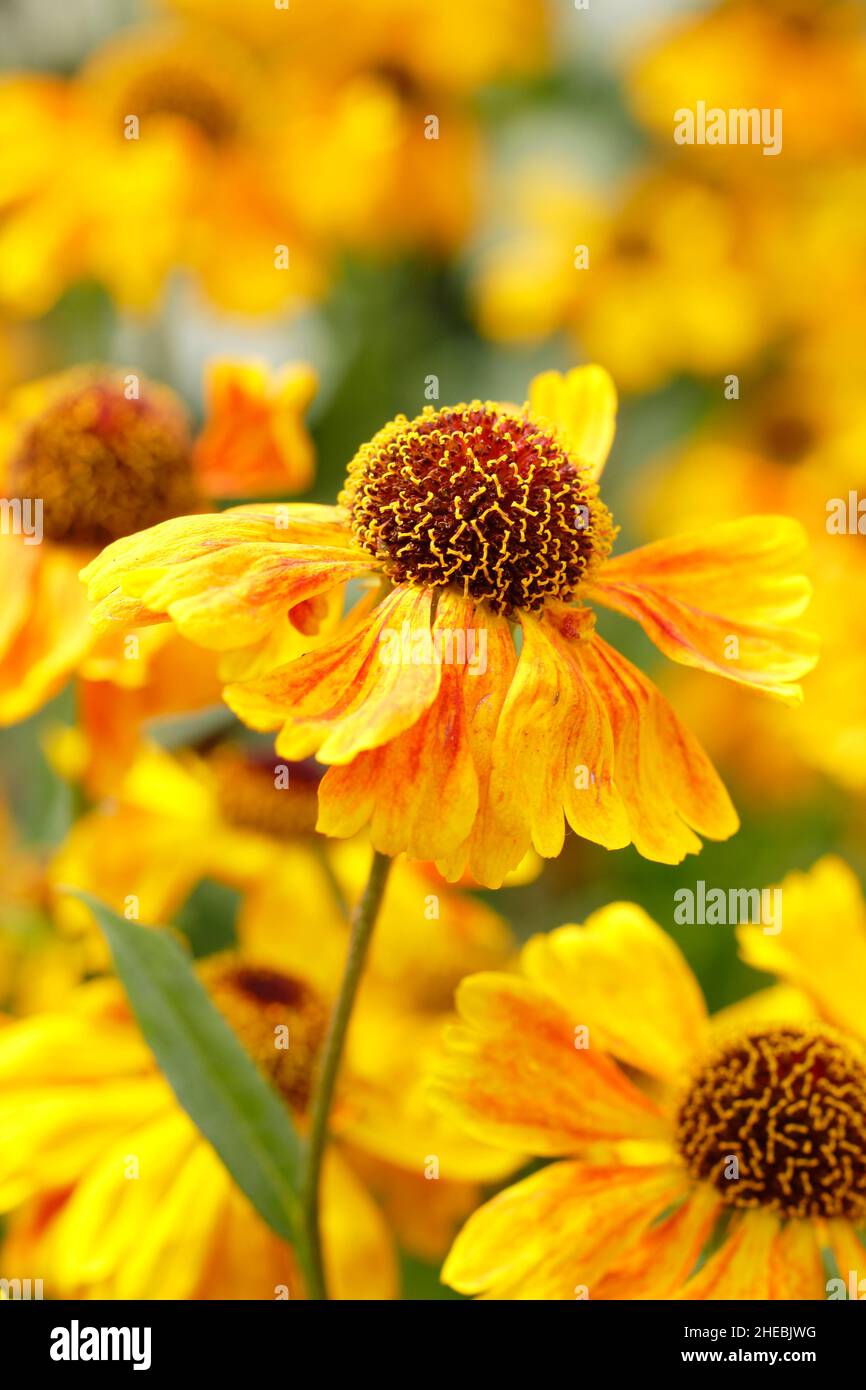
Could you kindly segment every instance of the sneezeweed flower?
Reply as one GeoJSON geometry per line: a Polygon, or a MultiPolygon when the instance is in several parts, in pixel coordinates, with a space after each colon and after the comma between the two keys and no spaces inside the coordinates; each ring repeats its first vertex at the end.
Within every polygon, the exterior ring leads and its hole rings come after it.
{"type": "Polygon", "coordinates": [[[3,423],[1,470],[9,517],[0,537],[0,555],[6,611],[0,643],[0,719],[7,724],[28,716],[61,688],[94,644],[86,605],[82,605],[76,575],[82,563],[110,539],[126,534],[147,514],[155,522],[203,505],[194,477],[188,421],[180,401],[168,389],[110,368],[77,368],[22,388],[11,398],[3,423]]]}
{"type": "Polygon", "coordinates": [[[753,210],[749,202],[703,181],[662,167],[649,170],[605,194],[575,180],[568,169],[552,165],[508,181],[499,234],[479,256],[473,289],[476,315],[482,333],[497,342],[541,342],[563,329],[581,350],[608,365],[622,388],[645,391],[680,373],[720,376],[753,359],[775,328],[775,307],[766,294],[753,251],[753,210]]]}
{"type": "MultiPolygon", "coordinates": [[[[554,1161],[481,1206],[462,1230],[443,1268],[443,1280],[464,1293],[499,1299],[822,1299],[826,1293],[821,1250],[831,1250],[840,1269],[862,1268],[866,1250],[856,1234],[866,1220],[866,1060],[861,1017],[852,1030],[847,1005],[857,999],[850,979],[842,1005],[817,1018],[803,994],[777,986],[709,1019],[697,983],[674,942],[635,905],[621,902],[599,911],[583,927],[565,926],[526,944],[519,975],[481,974],[466,980],[457,993],[461,1024],[449,1031],[434,1087],[442,1105],[478,1138],[554,1161]]],[[[829,916],[819,882],[797,940],[810,941],[815,909],[843,959],[863,965],[862,902],[857,916],[829,916]]],[[[774,949],[759,927],[747,930],[766,966],[774,949]]],[[[785,958],[790,921],[788,883],[784,884],[785,930],[774,941],[785,958]]],[[[814,962],[833,960],[825,941],[823,949],[808,945],[814,962]]],[[[783,972],[805,982],[810,963],[783,972]]]]}
{"type": "MultiPolygon", "coordinates": [[[[748,0],[722,0],[707,12],[682,17],[640,53],[629,80],[637,115],[662,138],[672,138],[674,112],[704,102],[706,108],[735,109],[764,108],[783,112],[783,147],[786,164],[859,155],[866,130],[866,98],[864,92],[866,49],[861,6],[854,0],[832,0],[816,6],[809,0],[769,0],[757,6],[748,0]],[[820,122],[815,120],[816,109],[823,113],[820,122]]],[[[765,182],[773,162],[754,149],[757,160],[749,160],[749,150],[709,144],[692,146],[686,154],[742,179],[756,175],[765,182]]]]}
{"type": "Polygon", "coordinates": [[[278,729],[277,752],[290,760],[316,755],[330,768],[320,786],[319,830],[331,836],[352,836],[367,826],[379,852],[435,860],[451,880],[468,869],[477,881],[496,887],[532,846],[551,858],[562,850],[566,820],[578,834],[612,849],[633,843],[643,856],[672,864],[700,848],[699,834],[725,839],[737,829],[736,814],[710,762],[650,680],[597,634],[590,600],[635,618],[666,655],[791,703],[802,698],[796,682],[815,662],[813,639],[793,626],[808,601],[801,527],[778,516],[721,522],[703,531],[611,558],[616,529],[597,487],[614,431],[615,391],[599,367],[535,378],[526,407],[477,402],[395,419],[357,452],[337,508],[239,508],[217,516],[173,521],[111,546],[84,571],[99,624],[173,621],[190,639],[227,654],[240,672],[270,634],[298,624],[312,631],[321,602],[345,588],[350,608],[339,632],[303,656],[256,679],[237,680],[225,691],[228,704],[254,729],[278,729]],[[484,658],[468,663],[469,636],[484,658]]]}
{"type": "Polygon", "coordinates": [[[4,502],[0,562],[7,607],[0,637],[0,723],[13,723],[34,713],[75,674],[137,693],[133,703],[150,716],[179,709],[178,698],[214,700],[213,660],[200,661],[193,673],[188,654],[175,655],[175,665],[187,674],[183,692],[171,691],[151,665],[179,645],[164,632],[139,635],[132,650],[119,641],[117,629],[100,639],[95,635],[77,577],[80,567],[107,542],[133,531],[147,519],[152,523],[193,511],[208,512],[219,487],[236,496],[257,491],[263,467],[273,490],[303,487],[309,479],[312,446],[302,418],[316,379],[303,366],[284,368],[272,387],[266,372],[255,364],[222,362],[217,366],[211,413],[194,445],[185,408],[173,391],[136,373],[100,365],[77,367],[19,388],[10,396],[0,420],[0,480],[4,502]],[[240,425],[250,430],[253,422],[260,451],[255,469],[238,441],[240,425]]]}
{"type": "Polygon", "coordinates": [[[312,252],[274,169],[271,115],[276,99],[265,66],[226,37],[204,26],[147,25],[111,38],[92,55],[84,69],[68,80],[26,75],[12,77],[0,89],[0,126],[9,137],[11,170],[7,187],[0,188],[0,299],[10,311],[28,315],[44,312],[68,284],[86,275],[101,282],[120,305],[138,311],[154,306],[170,274],[179,267],[193,273],[211,300],[232,311],[268,314],[319,296],[325,283],[318,254],[312,252]],[[290,270],[279,268],[274,257],[277,246],[290,247],[290,270]]]}
{"type": "MultiPolygon", "coordinates": [[[[273,1298],[287,1284],[292,1297],[304,1294],[290,1250],[266,1230],[179,1106],[138,1033],[115,980],[103,980],[73,993],[60,1007],[0,1031],[0,1132],[15,1124],[16,1143],[2,1143],[0,1206],[14,1214],[6,1258],[44,1268],[46,1283],[56,1294],[77,1297],[273,1298]],[[62,1116],[75,1114],[74,1144],[62,1116]],[[197,1217],[188,1221],[192,1193],[197,1217]],[[67,1038],[57,1065],[59,1037],[67,1038]],[[133,1161],[138,1181],[128,1182],[133,1161]]],[[[450,1004],[443,996],[443,973],[454,982],[469,960],[506,963],[512,946],[505,925],[488,909],[439,884],[441,917],[423,920],[425,883],[415,870],[398,864],[383,914],[383,937],[400,941],[405,969],[397,980],[393,958],[380,970],[375,957],[355,1010],[342,1077],[331,1118],[332,1145],[324,1169],[323,1224],[330,1287],[335,1297],[389,1298],[397,1291],[391,1228],[410,1249],[440,1258],[458,1222],[478,1203],[481,1183],[499,1181],[514,1166],[511,1158],[472,1139],[430,1107],[423,1070],[450,1004]],[[378,1194],[390,1217],[387,1225],[372,1193],[378,1194]]],[[[298,835],[280,843],[260,826],[248,830],[247,860],[256,840],[261,863],[271,843],[263,897],[252,900],[238,923],[239,950],[206,958],[198,968],[212,998],[288,1105],[299,1130],[306,1133],[312,1087],[345,948],[346,926],[331,898],[320,860],[298,835]],[[289,1027],[290,1049],[275,1047],[275,1029],[289,1027]]],[[[110,883],[130,864],[125,839],[138,831],[144,860],[157,848],[156,816],[133,825],[128,814],[102,820],[102,862],[110,883]]],[[[335,877],[350,888],[362,872],[360,847],[341,846],[335,877]]],[[[269,805],[259,786],[245,789],[235,765],[236,802],[260,818],[269,805]]],[[[234,854],[239,859],[243,827],[237,827],[234,854]]],[[[227,827],[219,845],[232,849],[227,827]]]]}

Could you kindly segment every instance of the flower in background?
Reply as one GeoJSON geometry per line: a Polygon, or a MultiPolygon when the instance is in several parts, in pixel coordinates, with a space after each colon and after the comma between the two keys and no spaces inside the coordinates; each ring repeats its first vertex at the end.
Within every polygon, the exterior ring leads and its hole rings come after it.
{"type": "Polygon", "coordinates": [[[3,421],[0,463],[7,512],[0,541],[0,566],[6,603],[0,642],[0,721],[10,724],[27,717],[60,690],[94,644],[87,606],[81,602],[77,571],[108,539],[130,532],[147,516],[155,521],[203,506],[194,478],[188,420],[179,399],[166,388],[113,368],[90,367],[73,369],[19,389],[9,399],[3,421]]]}
{"type": "Polygon", "coordinates": [[[87,275],[101,281],[121,307],[138,310],[154,305],[170,272],[192,270],[214,301],[230,311],[272,312],[321,293],[326,282],[273,169],[272,116],[275,98],[263,66],[225,37],[205,28],[157,25],[125,32],[107,41],[89,60],[83,71],[69,80],[12,76],[0,89],[0,127],[8,137],[12,166],[5,188],[0,187],[0,303],[25,316],[44,312],[68,284],[87,275]],[[276,256],[278,247],[288,247],[289,269],[278,267],[276,256]]]}
{"type": "MultiPolygon", "coordinates": [[[[237,496],[256,491],[266,478],[273,488],[294,489],[307,485],[313,464],[312,444],[302,419],[315,385],[315,376],[300,364],[280,369],[272,383],[258,364],[223,361],[212,369],[208,418],[194,444],[184,406],[171,389],[123,369],[98,365],[77,367],[16,389],[7,399],[0,422],[0,485],[4,505],[0,558],[7,603],[0,634],[0,723],[13,723],[29,716],[60,690],[73,674],[132,693],[112,706],[112,692],[90,692],[82,698],[91,734],[110,726],[119,739],[133,739],[140,720],[214,703],[219,691],[211,657],[196,660],[165,632],[140,634],[131,649],[114,633],[95,635],[77,576],[81,566],[105,543],[151,522],[194,511],[209,512],[217,487],[237,496]]],[[[92,744],[72,757],[82,772],[94,751],[92,744]]]]}
{"type": "MultiPolygon", "coordinates": [[[[636,906],[622,902],[599,911],[582,927],[566,926],[531,940],[523,950],[520,975],[482,974],[466,980],[457,993],[461,1024],[450,1030],[435,1084],[441,1105],[481,1140],[556,1160],[486,1203],[468,1220],[444,1265],[443,1280],[462,1292],[499,1299],[822,1299],[826,1293],[821,1249],[832,1251],[841,1269],[862,1267],[866,1251],[856,1233],[866,1219],[866,1050],[859,1013],[854,1024],[844,1004],[816,1015],[803,995],[789,989],[770,989],[709,1020],[697,982],[673,941],[636,906]]],[[[853,1002],[866,983],[862,908],[825,893],[829,870],[819,865],[800,891],[812,895],[795,940],[808,940],[816,915],[834,949],[809,945],[818,983],[841,979],[842,969],[828,964],[835,952],[862,973],[849,976],[843,998],[853,1002]]],[[[808,963],[793,967],[788,951],[791,879],[784,884],[785,928],[778,938],[748,928],[751,959],[768,967],[772,955],[785,977],[805,981],[808,963]]]]}
{"type": "Polygon", "coordinates": [[[611,559],[615,528],[597,485],[614,434],[615,392],[609,376],[598,367],[536,377],[526,408],[479,402],[396,419],[356,453],[338,508],[239,508],[214,517],[180,519],[111,546],[84,571],[101,625],[172,620],[186,637],[229,654],[241,672],[266,638],[292,624],[298,605],[310,630],[310,604],[346,588],[350,608],[337,634],[300,658],[255,679],[238,678],[225,693],[231,708],[253,729],[279,729],[277,752],[291,761],[315,754],[330,767],[320,787],[319,830],[343,838],[367,828],[380,852],[435,860],[448,878],[470,871],[478,882],[497,887],[531,847],[548,858],[562,851],[566,818],[576,833],[614,849],[632,842],[643,856],[672,864],[700,848],[699,834],[726,839],[739,824],[727,794],[703,751],[647,677],[598,636],[588,599],[634,618],[667,656],[793,703],[801,698],[796,681],[815,664],[815,642],[793,625],[808,602],[801,527],[779,516],[730,521],[611,559]]]}
{"type": "MultiPolygon", "coordinates": [[[[2,1145],[0,1205],[20,1209],[13,1219],[7,1256],[46,1269],[46,1282],[59,1296],[272,1297],[277,1283],[301,1293],[290,1252],[262,1226],[163,1082],[113,980],[72,993],[54,1010],[0,1032],[0,1130],[16,1124],[16,1142],[2,1145]],[[195,1190],[197,1219],[176,1256],[177,1220],[195,1190]],[[78,1139],[71,1145],[61,1117],[74,1112],[78,1139]],[[63,1068],[56,1067],[56,1039],[67,1036],[63,1068]],[[130,1154],[141,1164],[137,1182],[127,1182],[130,1154]],[[31,1143],[43,1157],[32,1163],[31,1143]]],[[[308,829],[315,812],[315,794],[296,768],[288,790],[275,790],[272,772],[226,747],[208,761],[185,766],[157,753],[132,776],[117,805],[90,814],[77,824],[51,871],[52,880],[101,891],[127,911],[133,893],[145,921],[156,905],[170,913],[205,873],[247,889],[237,923],[238,950],[203,960],[202,979],[250,1052],[282,1093],[303,1131],[314,1069],[348,941],[342,898],[354,898],[363,884],[369,852],[356,843],[325,851],[308,829]],[[274,1051],[274,1027],[289,1024],[291,1051],[274,1051]]],[[[424,1071],[451,1010],[453,988],[468,968],[506,967],[513,948],[503,919],[469,895],[447,887],[432,870],[399,863],[387,890],[379,939],[359,999],[333,1125],[339,1146],[325,1179],[325,1232],[333,1282],[340,1297],[390,1297],[396,1291],[390,1226],[410,1250],[440,1258],[459,1223],[479,1200],[482,1184],[503,1179],[515,1161],[467,1136],[430,1106],[424,1071]],[[370,1192],[389,1214],[386,1225],[370,1192]]]]}
{"type": "MultiPolygon", "coordinates": [[[[783,111],[785,165],[860,153],[866,133],[866,36],[861,5],[854,0],[827,0],[817,5],[811,0],[724,0],[706,12],[677,19],[657,40],[641,50],[628,80],[637,116],[662,138],[672,139],[674,112],[704,102],[707,108],[737,109],[764,108],[783,111]]],[[[738,148],[694,146],[687,152],[693,160],[710,159],[730,175],[763,180],[770,176],[769,163],[755,147],[755,161],[738,148]]]]}
{"type": "Polygon", "coordinates": [[[607,196],[575,184],[565,169],[553,167],[543,174],[535,171],[517,182],[509,175],[505,219],[499,236],[479,258],[473,289],[478,325],[487,337],[500,342],[539,342],[563,328],[590,357],[606,362],[621,385],[628,390],[647,390],[684,371],[700,375],[722,374],[750,360],[770,336],[774,321],[771,302],[766,301],[745,227],[752,216],[747,203],[711,185],[662,168],[638,175],[607,196]]]}

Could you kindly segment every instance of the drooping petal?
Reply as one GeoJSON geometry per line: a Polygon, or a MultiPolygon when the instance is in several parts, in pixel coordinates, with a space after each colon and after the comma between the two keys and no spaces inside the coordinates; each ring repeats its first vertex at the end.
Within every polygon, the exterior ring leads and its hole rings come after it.
{"type": "Polygon", "coordinates": [[[457,881],[468,868],[476,881],[492,887],[500,886],[503,866],[514,867],[523,860],[528,846],[528,835],[521,825],[512,838],[497,805],[498,795],[491,790],[493,749],[502,709],[512,681],[517,662],[510,626],[505,618],[492,612],[487,606],[466,600],[464,604],[464,620],[475,635],[475,661],[467,670],[461,684],[469,744],[478,782],[478,812],[466,841],[449,859],[439,864],[440,870],[449,881],[457,881]]]}
{"type": "Polygon", "coordinates": [[[227,687],[224,699],[243,722],[258,730],[280,729],[276,751],[285,758],[299,760],[316,752],[321,762],[346,765],[361,752],[383,746],[414,724],[437,697],[442,667],[431,658],[431,590],[399,585],[351,632],[257,680],[227,687]]]}
{"type": "Polygon", "coordinates": [[[648,678],[600,638],[595,637],[575,648],[586,674],[607,711],[614,739],[614,783],[627,811],[632,842],[643,857],[664,863],[680,863],[686,854],[700,851],[699,834],[724,841],[738,829],[739,821],[724,786],[700,745],[681,723],[666,700],[648,678]]]}
{"type": "MultiPolygon", "coordinates": [[[[319,832],[345,838],[368,825],[373,847],[391,856],[405,851],[410,857],[441,860],[454,854],[470,834],[478,806],[478,778],[473,762],[462,689],[468,677],[453,664],[443,664],[435,698],[411,726],[382,746],[358,754],[349,765],[330,768],[319,788],[319,832]]],[[[434,636],[449,629],[453,632],[463,610],[464,599],[446,592],[441,596],[433,628],[434,636]]]]}
{"type": "MultiPolygon", "coordinates": [[[[165,608],[150,610],[141,593],[175,567],[241,547],[252,547],[251,551],[242,552],[235,571],[242,578],[245,560],[285,551],[289,559],[315,561],[321,549],[326,553],[318,557],[329,563],[341,559],[360,564],[365,557],[354,548],[339,509],[311,504],[263,504],[229,509],[223,512],[178,517],[112,543],[84,568],[80,577],[88,587],[89,598],[97,605],[93,620],[98,623],[121,619],[131,626],[167,617],[165,608]],[[146,573],[136,581],[138,571],[146,573]],[[335,557],[334,551],[346,552],[335,557]]],[[[197,573],[206,593],[208,572],[206,563],[197,573]]],[[[370,566],[376,567],[372,557],[366,557],[370,566]]],[[[190,596],[182,591],[177,598],[190,596]]]]}
{"type": "Polygon", "coordinates": [[[866,1019],[863,1000],[866,995],[866,906],[858,878],[843,860],[835,856],[825,856],[807,873],[791,873],[778,890],[781,913],[770,930],[761,925],[741,925],[737,932],[743,956],[749,964],[776,975],[802,992],[825,1019],[866,1039],[866,1019]]]}
{"type": "Polygon", "coordinates": [[[682,1175],[674,1166],[632,1167],[604,1167],[574,1162],[556,1162],[500,1193],[471,1216],[455,1242],[442,1270],[442,1281],[464,1293],[490,1298],[530,1300],[570,1300],[594,1296],[596,1286],[621,1253],[682,1190],[682,1175]]]}
{"type": "Polygon", "coordinates": [[[533,415],[541,416],[554,424],[567,447],[577,460],[589,466],[593,478],[599,477],[605,465],[614,436],[617,405],[616,390],[611,376],[600,366],[591,365],[573,369],[565,374],[551,370],[538,375],[531,381],[529,392],[529,407],[533,415]]]}
{"type": "Polygon", "coordinates": [[[517,1151],[549,1156],[576,1152],[589,1143],[635,1139],[666,1140],[667,1126],[659,1107],[635,1087],[599,1046],[582,1047],[577,1033],[584,1021],[578,1012],[570,1013],[536,984],[516,977],[490,973],[468,977],[458,989],[457,1003],[462,1022],[447,1033],[448,1056],[439,1070],[434,1089],[438,1100],[480,1139],[517,1151]]]}
{"type": "Polygon", "coordinates": [[[588,588],[590,597],[637,620],[662,652],[677,662],[707,670],[795,704],[803,697],[797,682],[817,661],[816,637],[792,626],[808,604],[812,586],[802,572],[807,540],[800,524],[789,518],[768,516],[721,523],[702,532],[653,543],[607,561],[588,588]]]}
{"type": "Polygon", "coordinates": [[[590,1046],[599,1046],[623,1062],[662,1079],[674,1079],[692,1060],[706,1040],[707,1014],[699,986],[675,942],[634,903],[614,903],[593,914],[583,927],[565,926],[532,938],[521,955],[525,972],[589,1029],[590,1046]]]}

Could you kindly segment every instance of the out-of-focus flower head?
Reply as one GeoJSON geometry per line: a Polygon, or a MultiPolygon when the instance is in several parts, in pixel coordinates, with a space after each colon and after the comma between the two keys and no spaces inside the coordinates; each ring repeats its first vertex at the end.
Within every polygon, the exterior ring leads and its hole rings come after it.
{"type": "Polygon", "coordinates": [[[672,864],[700,848],[699,835],[727,839],[739,822],[712,764],[650,681],[597,633],[589,600],[634,618],[667,656],[789,701],[801,699],[796,680],[815,664],[814,640],[793,624],[808,602],[809,584],[799,572],[804,535],[797,523],[778,516],[732,520],[611,559],[616,530],[597,483],[613,439],[616,395],[608,373],[589,367],[535,378],[526,407],[480,401],[395,419],[357,451],[337,508],[284,506],[281,534],[273,506],[177,520],[112,545],[85,570],[100,627],[172,620],[189,639],[232,656],[240,673],[273,632],[283,633],[300,605],[308,632],[311,601],[345,594],[347,612],[333,639],[258,678],[240,675],[225,693],[232,710],[257,731],[278,729],[277,752],[291,761],[316,755],[330,767],[320,787],[320,830],[346,838],[368,827],[377,850],[435,861],[452,881],[468,868],[478,882],[497,887],[532,846],[547,858],[561,853],[567,821],[578,834],[612,849],[633,843],[645,857],[672,864]]]}
{"type": "MultiPolygon", "coordinates": [[[[9,1164],[0,1159],[0,1204],[16,1212],[6,1261],[37,1257],[54,1292],[78,1296],[274,1297],[274,1284],[289,1283],[293,1296],[302,1292],[289,1251],[264,1228],[178,1106],[137,1033],[115,981],[104,981],[72,995],[60,1008],[0,1038],[4,1096],[22,1124],[20,1145],[3,1147],[9,1164]],[[180,1257],[170,1260],[165,1244],[177,1240],[176,1216],[194,1190],[201,1219],[180,1257]],[[76,1141],[40,1118],[69,1108],[76,1116],[76,1141]],[[119,1152],[141,1163],[135,1201],[126,1205],[129,1183],[119,1152]],[[60,1032],[69,1039],[62,1070],[49,1060],[60,1032]],[[31,1143],[54,1158],[33,1166],[23,1158],[31,1143]],[[93,1250],[105,1250],[109,1209],[113,1256],[93,1264],[93,1250]],[[220,1261],[212,1255],[228,1230],[233,1236],[220,1261]]],[[[273,771],[228,746],[205,758],[179,762],[155,751],[135,767],[117,803],[84,816],[52,867],[52,879],[102,891],[128,913],[133,900],[144,921],[155,906],[169,913],[204,873],[245,888],[237,926],[238,948],[202,961],[201,977],[246,1047],[284,1096],[303,1132],[312,1076],[348,942],[344,899],[354,899],[364,880],[368,850],[356,843],[326,850],[311,832],[316,797],[301,768],[293,768],[288,786],[276,789],[273,771]],[[281,1023],[291,1028],[291,1052],[274,1050],[274,1028],[281,1023]]],[[[390,1297],[396,1291],[391,1233],[370,1193],[375,1193],[400,1240],[415,1252],[440,1257],[457,1224],[478,1201],[481,1183],[501,1180],[515,1161],[471,1139],[429,1106],[425,1070],[451,1006],[453,988],[468,968],[507,967],[513,948],[503,919],[475,899],[444,884],[432,869],[396,863],[383,906],[382,931],[361,989],[332,1126],[338,1147],[326,1163],[324,1228],[329,1265],[337,1296],[390,1297]],[[426,1176],[432,1154],[439,1165],[435,1184],[426,1176]]]]}
{"type": "MultiPolygon", "coordinates": [[[[315,386],[315,374],[298,364],[273,375],[256,363],[221,362],[212,369],[208,415],[195,445],[185,410],[174,391],[128,370],[98,365],[74,368],[12,391],[0,416],[0,475],[4,495],[0,558],[6,604],[0,635],[0,722],[13,723],[30,715],[61,689],[73,673],[138,693],[125,712],[132,718],[178,711],[185,697],[198,704],[216,694],[211,660],[199,663],[200,671],[178,689],[178,675],[156,671],[148,687],[149,658],[157,660],[167,645],[165,633],[140,633],[131,646],[119,640],[117,632],[96,639],[76,576],[81,564],[109,539],[137,530],[143,522],[209,509],[221,488],[234,497],[254,495],[265,485],[272,491],[295,491],[309,483],[314,459],[303,416],[315,386]]],[[[185,653],[180,666],[190,675],[192,662],[185,653]]],[[[104,717],[110,715],[106,699],[98,703],[104,717]]],[[[113,729],[122,735],[119,708],[113,729]]]]}
{"type": "MultiPolygon", "coordinates": [[[[860,153],[866,136],[866,25],[859,0],[723,0],[705,12],[681,18],[641,52],[629,77],[635,113],[663,139],[672,140],[675,111],[704,103],[706,108],[729,110],[765,109],[782,111],[785,166],[860,153]]],[[[762,157],[761,149],[695,145],[682,147],[685,160],[711,160],[729,176],[765,180],[776,160],[762,157]]]]}
{"type": "Polygon", "coordinates": [[[781,886],[785,930],[770,937],[762,926],[741,928],[747,958],[792,983],[767,990],[709,1019],[697,982],[672,939],[634,904],[617,903],[594,914],[583,927],[566,926],[532,939],[523,951],[520,975],[481,974],[465,981],[457,995],[462,1025],[449,1031],[447,1056],[438,1066],[437,1091],[447,1113],[480,1139],[555,1160],[486,1204],[470,1218],[446,1261],[442,1278],[461,1292],[502,1299],[823,1299],[826,1291],[821,1249],[833,1251],[840,1269],[861,1268],[866,1252],[857,1233],[866,1218],[866,1035],[860,1002],[866,982],[864,906],[855,878],[840,861],[823,861],[807,876],[793,876],[781,886]]]}
{"type": "Polygon", "coordinates": [[[610,196],[576,185],[563,169],[554,167],[509,184],[507,215],[499,236],[479,257],[473,290],[480,331],[498,342],[538,342],[563,329],[591,356],[607,363],[621,385],[630,390],[650,389],[682,371],[704,376],[731,370],[751,359],[772,333],[774,317],[765,299],[744,229],[749,217],[748,205],[708,183],[663,168],[631,178],[610,196]]]}
{"type": "Polygon", "coordinates": [[[273,168],[273,97],[263,65],[223,35],[197,27],[149,26],[110,39],[74,78],[10,77],[0,88],[0,123],[13,165],[0,189],[0,304],[25,316],[44,312],[69,283],[86,275],[102,282],[121,306],[135,310],[152,307],[173,270],[191,271],[219,306],[243,312],[271,312],[322,293],[325,281],[317,256],[311,252],[273,168]]]}

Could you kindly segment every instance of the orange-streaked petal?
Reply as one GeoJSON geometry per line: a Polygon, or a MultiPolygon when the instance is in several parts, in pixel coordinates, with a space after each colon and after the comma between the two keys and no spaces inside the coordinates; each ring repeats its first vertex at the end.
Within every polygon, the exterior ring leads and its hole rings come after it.
{"type": "Polygon", "coordinates": [[[595,1287],[617,1259],[623,1247],[632,1243],[683,1189],[681,1172],[672,1166],[634,1167],[604,1167],[574,1162],[556,1162],[502,1192],[474,1213],[458,1236],[442,1270],[442,1280],[462,1293],[522,1300],[571,1300],[594,1296],[595,1287]]]}
{"type": "Polygon", "coordinates": [[[354,547],[342,514],[337,508],[310,504],[275,503],[244,506],[224,511],[174,518],[110,544],[82,570],[81,578],[88,587],[89,598],[98,605],[93,621],[110,621],[120,617],[131,625],[154,619],[140,599],[141,582],[135,585],[132,578],[138,570],[153,571],[153,578],[168,568],[241,545],[308,548],[312,559],[319,548],[347,550],[347,560],[364,558],[354,547]],[[117,614],[111,600],[127,592],[127,585],[136,589],[135,602],[117,614]]]}
{"type": "Polygon", "coordinates": [[[681,1288],[695,1268],[701,1253],[711,1234],[721,1203],[713,1190],[701,1184],[672,1212],[646,1230],[635,1245],[622,1253],[613,1270],[604,1277],[594,1293],[594,1298],[601,1300],[669,1299],[681,1288]]]}
{"type": "Polygon", "coordinates": [[[690,1301],[723,1300],[767,1301],[771,1296],[771,1262],[781,1224],[774,1214],[765,1210],[757,1209],[745,1213],[728,1235],[723,1244],[707,1261],[681,1292],[679,1298],[690,1301]]]}
{"type": "Polygon", "coordinates": [[[770,1257],[770,1283],[769,1298],[775,1301],[823,1300],[825,1296],[825,1278],[821,1251],[814,1222],[807,1220],[791,1220],[786,1222],[774,1241],[770,1257]]]}
{"type": "Polygon", "coordinates": [[[362,752],[385,744],[413,725],[433,702],[439,689],[442,667],[433,660],[412,661],[413,642],[430,638],[432,590],[401,585],[386,596],[370,615],[347,634],[257,680],[229,686],[224,696],[231,709],[249,726],[259,730],[281,729],[276,745],[279,755],[297,761],[316,752],[321,762],[345,765],[362,752]]]}
{"type": "Polygon", "coordinates": [[[219,651],[228,651],[266,641],[272,629],[284,623],[291,610],[376,568],[372,557],[350,556],[345,550],[334,548],[243,543],[163,569],[140,569],[124,580],[125,596],[137,599],[150,614],[166,614],[184,636],[204,647],[219,651]]]}
{"type": "MultiPolygon", "coordinates": [[[[381,747],[360,753],[348,766],[331,767],[320,785],[318,830],[325,835],[349,837],[368,825],[373,847],[392,856],[405,851],[412,858],[444,859],[454,854],[471,832],[478,805],[478,779],[473,762],[462,689],[469,678],[453,665],[444,664],[437,695],[413,725],[381,747]]],[[[446,591],[440,598],[433,630],[455,626],[465,600],[446,591]]]]}
{"type": "Polygon", "coordinates": [[[539,374],[532,380],[529,390],[529,407],[532,414],[546,419],[555,425],[566,446],[576,459],[589,466],[593,478],[599,477],[605,465],[614,437],[617,406],[616,388],[608,372],[599,366],[591,365],[573,369],[564,374],[552,370],[539,374]]]}
{"type": "Polygon", "coordinates": [[[573,1017],[589,1029],[590,1048],[599,1046],[623,1062],[662,1079],[673,1079],[690,1063],[706,1041],[707,1013],[698,983],[675,942],[638,905],[622,902],[609,905],[590,916],[583,927],[565,926],[531,939],[523,949],[522,962],[526,976],[544,987],[573,1017]]]}
{"type": "Polygon", "coordinates": [[[449,860],[440,862],[438,868],[449,881],[460,880],[468,864],[475,881],[497,888],[502,881],[502,865],[517,866],[523,862],[528,846],[527,833],[522,825],[509,843],[507,828],[497,810],[496,797],[491,788],[491,770],[495,735],[517,663],[517,659],[509,622],[483,604],[465,600],[462,620],[476,635],[476,654],[480,653],[483,639],[483,664],[479,659],[461,682],[467,732],[478,783],[478,812],[467,840],[449,860]]]}
{"type": "Polygon", "coordinates": [[[578,1014],[572,1015],[535,983],[503,974],[483,973],[465,979],[456,993],[461,1022],[446,1033],[447,1055],[437,1072],[434,1088],[437,1099],[478,1138],[520,1152],[549,1156],[573,1153],[594,1142],[635,1139],[666,1140],[667,1126],[660,1109],[633,1085],[600,1046],[581,1047],[576,1031],[584,1021],[578,1014]]]}
{"type": "Polygon", "coordinates": [[[653,543],[607,561],[588,589],[590,597],[637,620],[657,646],[673,660],[718,674],[795,704],[803,697],[796,682],[816,664],[817,638],[791,626],[808,605],[812,587],[802,571],[806,556],[806,535],[799,523],[789,518],[767,516],[722,523],[701,533],[653,543]]]}
{"type": "Polygon", "coordinates": [[[864,1000],[866,996],[866,905],[858,878],[845,862],[836,856],[825,856],[807,873],[792,873],[782,882],[780,891],[781,915],[778,932],[759,925],[742,925],[736,929],[743,957],[751,965],[781,977],[811,1000],[823,1018],[866,1039],[864,1000]]]}
{"type": "Polygon", "coordinates": [[[702,848],[698,833],[712,839],[727,840],[738,828],[739,820],[721,780],[700,745],[678,719],[670,705],[646,676],[597,636],[576,649],[585,673],[608,712],[614,740],[614,776],[616,788],[626,807],[633,842],[638,852],[648,859],[673,864],[702,848]]]}
{"type": "Polygon", "coordinates": [[[204,491],[212,497],[240,497],[304,491],[313,482],[314,447],[302,419],[317,389],[317,375],[307,364],[291,363],[274,372],[260,362],[217,360],[208,365],[206,381],[206,420],[195,446],[195,462],[204,491]]]}

